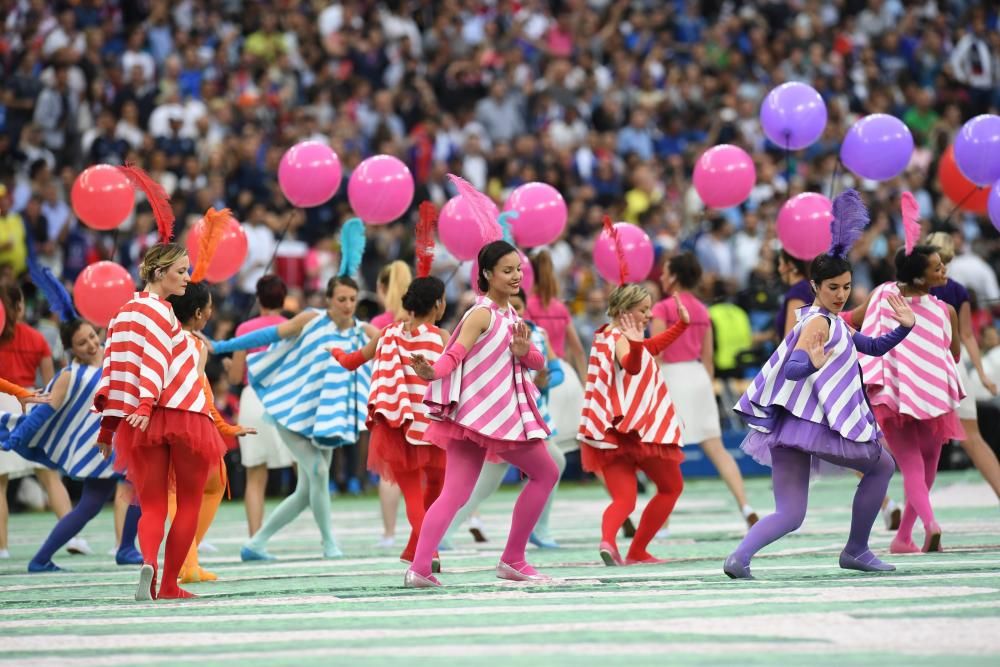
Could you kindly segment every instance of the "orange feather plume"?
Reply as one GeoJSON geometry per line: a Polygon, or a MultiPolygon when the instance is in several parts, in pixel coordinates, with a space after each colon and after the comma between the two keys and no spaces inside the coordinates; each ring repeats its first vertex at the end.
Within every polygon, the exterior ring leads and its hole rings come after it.
{"type": "Polygon", "coordinates": [[[619,285],[623,285],[627,283],[628,269],[628,265],[624,250],[621,246],[617,231],[609,215],[605,215],[602,220],[604,229],[613,244],[618,262],[619,268],[619,285]]]}
{"type": "Polygon", "coordinates": [[[162,186],[151,177],[142,169],[130,163],[117,168],[129,178],[134,187],[141,189],[147,197],[156,221],[161,243],[167,243],[172,239],[175,217],[170,202],[170,198],[162,186]]]}
{"type": "Polygon", "coordinates": [[[436,207],[428,200],[419,205],[419,218],[415,232],[415,248],[417,277],[427,277],[430,273],[434,257],[434,230],[438,214],[436,207]]]}
{"type": "Polygon", "coordinates": [[[232,215],[230,209],[222,209],[220,212],[211,207],[204,215],[205,227],[199,241],[198,254],[191,278],[191,282],[200,282],[204,279],[212,259],[213,259],[224,232],[232,215]]]}

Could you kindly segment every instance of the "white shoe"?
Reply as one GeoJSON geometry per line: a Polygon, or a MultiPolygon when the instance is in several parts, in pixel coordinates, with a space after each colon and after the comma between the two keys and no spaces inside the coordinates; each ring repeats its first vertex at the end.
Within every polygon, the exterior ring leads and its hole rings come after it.
{"type": "Polygon", "coordinates": [[[375,545],[379,548],[392,548],[395,544],[395,540],[394,536],[382,536],[375,545]]]}
{"type": "Polygon", "coordinates": [[[670,534],[670,528],[664,528],[660,530],[655,534],[655,539],[665,539],[669,538],[670,534]]]}
{"type": "Polygon", "coordinates": [[[10,559],[10,554],[8,550],[6,549],[0,549],[0,559],[10,559]]]}
{"type": "Polygon", "coordinates": [[[485,532],[485,523],[478,517],[472,517],[469,521],[469,530],[473,537],[476,543],[484,543],[488,541],[485,532]]]}
{"type": "Polygon", "coordinates": [[[208,542],[203,540],[198,546],[198,552],[202,554],[209,554],[218,553],[219,549],[212,544],[208,542]]]}
{"type": "Polygon", "coordinates": [[[753,526],[759,519],[757,514],[750,505],[746,504],[741,508],[741,512],[748,526],[748,528],[753,526]]]}
{"type": "Polygon", "coordinates": [[[116,556],[118,551],[118,547],[116,546],[108,550],[107,555],[112,556],[112,557],[116,556]]]}
{"type": "Polygon", "coordinates": [[[885,526],[887,531],[893,531],[898,530],[901,519],[901,511],[898,505],[890,498],[886,506],[881,512],[885,526]]]}
{"type": "Polygon", "coordinates": [[[93,555],[93,551],[87,542],[85,538],[77,536],[68,541],[65,546],[66,550],[71,554],[88,556],[93,555]]]}

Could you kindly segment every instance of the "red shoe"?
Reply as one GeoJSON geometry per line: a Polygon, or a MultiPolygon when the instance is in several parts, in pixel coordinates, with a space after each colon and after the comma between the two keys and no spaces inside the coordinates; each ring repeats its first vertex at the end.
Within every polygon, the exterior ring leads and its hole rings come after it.
{"type": "Polygon", "coordinates": [[[624,566],[625,562],[622,558],[616,546],[608,542],[601,542],[599,548],[599,553],[602,560],[606,566],[624,566]]]}
{"type": "Polygon", "coordinates": [[[637,559],[628,556],[625,561],[625,565],[650,565],[663,564],[668,562],[669,560],[657,558],[648,554],[646,557],[637,559]]]}
{"type": "Polygon", "coordinates": [[[161,588],[158,599],[189,599],[196,598],[196,595],[178,587],[173,587],[165,590],[161,588]]]}

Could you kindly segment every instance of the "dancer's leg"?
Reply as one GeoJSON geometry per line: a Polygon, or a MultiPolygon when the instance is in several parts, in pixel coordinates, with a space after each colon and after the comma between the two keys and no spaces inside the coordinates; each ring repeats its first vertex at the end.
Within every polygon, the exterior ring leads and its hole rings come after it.
{"type": "Polygon", "coordinates": [[[424,478],[423,495],[425,510],[430,508],[439,496],[442,490],[444,482],[444,470],[440,468],[428,468],[423,471],[424,478]]]}
{"type": "Polygon", "coordinates": [[[35,469],[35,476],[40,481],[46,492],[48,497],[50,507],[57,517],[61,519],[71,511],[72,507],[68,492],[62,480],[62,476],[60,472],[55,470],[44,468],[35,469]]]}
{"type": "Polygon", "coordinates": [[[855,494],[852,509],[852,518],[849,538],[844,550],[851,557],[863,559],[874,558],[869,549],[869,539],[873,524],[878,515],[890,481],[895,469],[895,462],[888,451],[884,450],[877,461],[847,459],[833,456],[820,456],[823,460],[858,471],[862,475],[855,494]]]}
{"type": "Polygon", "coordinates": [[[752,557],[764,547],[798,528],[804,519],[807,507],[811,458],[809,454],[792,448],[776,447],[771,449],[772,459],[772,479],[776,508],[775,512],[761,519],[750,529],[732,555],[743,565],[748,565],[752,557]]]}
{"type": "MultiPolygon", "coordinates": [[[[535,536],[547,542],[552,541],[549,524],[550,511],[558,488],[558,481],[545,505],[536,525],[534,531],[535,536]]],[[[561,479],[563,473],[566,467],[566,457],[563,451],[554,442],[548,441],[546,447],[548,452],[557,467],[558,473],[558,479],[561,479]]]]}
{"type": "MultiPolygon", "coordinates": [[[[139,521],[142,514],[139,504],[128,504],[126,510],[122,526],[122,531],[118,550],[117,559],[131,561],[132,552],[135,552],[135,542],[139,521]]],[[[121,489],[125,488],[125,484],[118,484],[119,496],[126,496],[131,495],[132,491],[122,492],[121,489]]]]}
{"type": "Polygon", "coordinates": [[[260,528],[263,521],[266,488],[268,479],[268,469],[266,464],[257,465],[246,468],[246,481],[244,495],[244,503],[247,520],[249,537],[253,537],[260,528]]]}
{"type": "Polygon", "coordinates": [[[222,465],[220,460],[208,464],[201,458],[192,456],[186,448],[169,446],[170,462],[174,473],[176,493],[176,512],[168,532],[164,552],[164,564],[158,597],[163,599],[191,597],[191,595],[177,586],[178,575],[194,539],[197,528],[199,514],[207,479],[213,468],[222,465]]]}
{"type": "Polygon", "coordinates": [[[111,498],[117,483],[112,479],[89,479],[84,481],[82,495],[76,506],[59,520],[29,564],[29,570],[45,568],[50,565],[52,556],[72,538],[78,534],[88,522],[100,512],[106,502],[111,498]]]}
{"type": "Polygon", "coordinates": [[[7,500],[7,493],[9,476],[6,473],[0,476],[0,552],[7,552],[8,546],[8,530],[9,510],[7,500]]]}
{"type": "MultiPolygon", "coordinates": [[[[401,489],[398,485],[384,479],[380,479],[378,489],[383,527],[383,539],[389,540],[395,536],[399,504],[401,496],[404,495],[401,489]]],[[[409,507],[407,507],[407,513],[409,519],[409,507]]],[[[410,519],[411,529],[413,525],[410,519]]]]}
{"type": "Polygon", "coordinates": [[[195,536],[184,562],[181,572],[181,579],[192,581],[211,581],[217,578],[213,573],[201,569],[198,557],[198,548],[205,536],[215,517],[226,490],[224,462],[220,462],[216,468],[210,471],[204,489],[195,536]]]}
{"type": "Polygon", "coordinates": [[[510,467],[509,463],[504,462],[500,463],[486,463],[483,467],[475,486],[468,500],[454,517],[451,524],[453,528],[464,524],[472,514],[476,512],[483,501],[484,501],[499,489],[510,467]]]}
{"type": "Polygon", "coordinates": [[[602,471],[605,484],[612,501],[605,510],[602,517],[602,542],[608,543],[617,550],[616,541],[617,532],[631,513],[635,508],[637,493],[636,467],[631,461],[619,460],[604,467],[602,471]]]}
{"type": "Polygon", "coordinates": [[[439,496],[426,513],[422,525],[413,562],[411,568],[417,574],[426,577],[431,575],[431,562],[441,540],[457,512],[468,500],[483,468],[486,453],[484,449],[472,444],[456,443],[448,451],[444,484],[439,496]]]}
{"type": "Polygon", "coordinates": [[[961,419],[967,438],[960,443],[972,462],[996,494],[1000,499],[1000,463],[995,453],[982,437],[977,419],[961,419]]]}
{"type": "Polygon", "coordinates": [[[519,566],[525,562],[525,551],[531,532],[535,527],[549,497],[559,478],[558,468],[549,453],[543,445],[505,451],[501,457],[515,466],[529,478],[520,493],[514,507],[511,527],[506,546],[500,560],[524,572],[519,566]]]}
{"type": "Polygon", "coordinates": [[[138,525],[138,534],[140,549],[145,563],[151,565],[155,572],[157,568],[158,553],[163,539],[168,509],[168,476],[170,465],[170,454],[168,448],[164,446],[154,447],[143,447],[141,456],[133,456],[129,469],[129,475],[133,482],[142,512],[138,525]]]}
{"type": "Polygon", "coordinates": [[[701,447],[706,455],[717,470],[720,476],[726,484],[742,512],[744,507],[748,504],[744,486],[744,482],[738,466],[731,454],[726,450],[720,438],[712,438],[701,443],[701,447]]]}
{"type": "MultiPolygon", "coordinates": [[[[930,503],[929,494],[928,475],[932,481],[936,472],[937,458],[933,457],[935,470],[929,475],[927,468],[929,460],[924,454],[925,447],[929,452],[932,446],[922,442],[918,443],[910,442],[901,443],[898,438],[891,438],[887,431],[886,436],[887,442],[902,474],[906,503],[898,532],[895,541],[904,544],[912,544],[912,531],[915,521],[918,516],[926,528],[934,523],[934,515],[930,503]]],[[[941,447],[935,444],[938,457],[941,447]]]]}
{"type": "Polygon", "coordinates": [[[421,482],[423,476],[419,470],[413,470],[393,469],[392,474],[396,483],[392,486],[402,493],[405,504],[406,515],[411,528],[408,541],[400,556],[401,560],[412,562],[415,552],[420,530],[426,510],[424,503],[424,494],[421,482]]]}
{"type": "Polygon", "coordinates": [[[679,462],[665,459],[648,459],[641,462],[639,467],[657,487],[656,493],[647,504],[630,547],[627,558],[634,560],[646,560],[654,558],[647,551],[648,544],[667,521],[683,489],[683,480],[679,462]]]}

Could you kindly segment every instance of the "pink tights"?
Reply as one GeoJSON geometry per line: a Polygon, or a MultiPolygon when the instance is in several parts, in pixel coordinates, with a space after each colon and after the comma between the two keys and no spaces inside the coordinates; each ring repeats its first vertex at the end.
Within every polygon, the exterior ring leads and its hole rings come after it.
{"type": "MultiPolygon", "coordinates": [[[[477,482],[485,461],[486,450],[473,443],[452,441],[448,449],[444,483],[441,493],[428,510],[423,521],[411,569],[422,576],[430,576],[432,558],[457,512],[468,501],[477,482]]],[[[515,566],[525,561],[525,549],[529,538],[559,477],[559,471],[543,443],[501,453],[502,458],[522,471],[529,479],[518,497],[513,510],[512,523],[505,550],[501,557],[502,561],[515,566]]]]}
{"type": "Polygon", "coordinates": [[[912,543],[912,529],[918,516],[926,529],[936,523],[930,501],[929,492],[935,480],[939,460],[943,447],[943,443],[925,438],[915,441],[906,441],[897,434],[886,431],[886,441],[901,471],[906,502],[896,540],[905,543],[912,543]]]}

